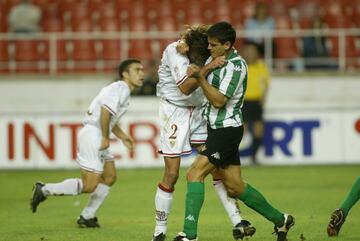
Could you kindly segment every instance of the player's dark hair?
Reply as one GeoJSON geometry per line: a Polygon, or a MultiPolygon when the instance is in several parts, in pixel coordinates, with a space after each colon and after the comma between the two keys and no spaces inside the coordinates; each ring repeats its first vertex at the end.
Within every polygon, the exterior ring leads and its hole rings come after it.
{"type": "Polygon", "coordinates": [[[198,26],[200,27],[196,27],[189,30],[185,37],[185,41],[186,43],[189,47],[188,55],[190,62],[200,66],[203,66],[210,55],[210,52],[208,48],[208,44],[207,35],[206,33],[207,27],[203,26],[198,26]]]}
{"type": "Polygon", "coordinates": [[[124,72],[128,72],[130,65],[134,63],[138,63],[141,64],[141,61],[137,59],[129,59],[122,61],[119,66],[118,69],[118,73],[121,80],[123,78],[123,74],[124,72]]]}
{"type": "Polygon", "coordinates": [[[232,46],[235,42],[236,38],[236,32],[232,25],[227,22],[218,22],[213,25],[208,29],[207,34],[209,37],[217,39],[221,44],[225,44],[228,40],[232,46]]]}

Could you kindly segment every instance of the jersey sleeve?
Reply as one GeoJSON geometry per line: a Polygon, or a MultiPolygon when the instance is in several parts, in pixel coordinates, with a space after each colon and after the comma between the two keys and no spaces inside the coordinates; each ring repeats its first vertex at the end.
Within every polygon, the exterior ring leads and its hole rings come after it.
{"type": "Polygon", "coordinates": [[[189,61],[188,58],[178,53],[177,53],[175,45],[171,47],[173,48],[168,48],[166,53],[168,62],[172,77],[175,79],[176,83],[177,86],[181,85],[187,78],[187,69],[189,65],[189,61]]]}
{"type": "Polygon", "coordinates": [[[224,69],[222,73],[222,79],[220,83],[219,90],[220,92],[230,99],[234,94],[243,80],[245,75],[246,71],[244,71],[245,65],[244,67],[240,61],[235,61],[237,62],[229,62],[224,69]]]}
{"type": "Polygon", "coordinates": [[[113,90],[109,90],[109,91],[104,97],[101,102],[101,106],[105,107],[113,116],[116,116],[118,110],[117,107],[121,99],[119,93],[115,90],[117,89],[111,89],[113,90]]]}

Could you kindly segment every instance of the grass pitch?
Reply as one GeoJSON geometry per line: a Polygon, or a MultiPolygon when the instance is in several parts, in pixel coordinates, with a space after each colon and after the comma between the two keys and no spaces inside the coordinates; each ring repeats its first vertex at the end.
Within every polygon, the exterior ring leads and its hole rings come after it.
{"type": "MultiPolygon", "coordinates": [[[[29,205],[33,183],[38,180],[46,182],[58,182],[66,178],[79,177],[79,171],[0,171],[1,192],[0,197],[0,241],[135,241],[150,240],[154,229],[154,197],[156,186],[162,175],[162,169],[119,169],[118,174],[118,180],[112,189],[106,201],[97,214],[101,229],[79,229],[76,224],[76,220],[87,200],[88,195],[56,197],[51,197],[39,206],[37,213],[32,214],[29,205]]],[[[355,205],[351,211],[344,225],[338,238],[327,238],[326,227],[329,220],[330,213],[339,206],[347,194],[352,184],[360,174],[360,165],[354,166],[312,166],[290,167],[243,167],[243,174],[245,179],[264,194],[269,202],[282,211],[293,214],[296,219],[296,224],[289,233],[289,241],[303,241],[302,236],[307,241],[321,241],[325,240],[354,241],[360,240],[360,204],[355,205]]],[[[206,196],[199,223],[199,241],[232,241],[231,224],[213,189],[210,178],[206,183],[206,196]]],[[[185,169],[182,169],[180,178],[177,185],[171,214],[169,220],[167,241],[171,240],[182,227],[184,211],[184,200],[186,188],[185,175],[185,169]]],[[[248,240],[255,241],[267,241],[276,240],[271,223],[244,205],[240,202],[243,217],[248,220],[257,228],[257,232],[248,240]]]]}

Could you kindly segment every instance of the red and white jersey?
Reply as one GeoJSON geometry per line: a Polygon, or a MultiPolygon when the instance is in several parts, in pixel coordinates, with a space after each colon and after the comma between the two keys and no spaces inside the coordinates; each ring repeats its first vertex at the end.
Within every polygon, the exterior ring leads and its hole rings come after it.
{"type": "Polygon", "coordinates": [[[204,100],[203,94],[201,88],[197,88],[194,92],[187,96],[181,92],[178,86],[182,84],[188,78],[187,73],[187,69],[190,63],[188,58],[184,55],[177,53],[176,47],[179,41],[177,41],[168,45],[164,51],[159,68],[158,73],[159,77],[159,81],[157,85],[157,96],[158,96],[176,105],[181,106],[200,106],[203,104],[204,100]]]}
{"type": "Polygon", "coordinates": [[[130,95],[130,90],[126,82],[119,80],[103,88],[99,93],[93,100],[90,105],[87,113],[83,121],[84,125],[88,124],[93,125],[101,129],[100,119],[101,107],[105,107],[111,114],[110,124],[109,128],[110,132],[119,121],[120,117],[124,115],[128,108],[130,95]]]}

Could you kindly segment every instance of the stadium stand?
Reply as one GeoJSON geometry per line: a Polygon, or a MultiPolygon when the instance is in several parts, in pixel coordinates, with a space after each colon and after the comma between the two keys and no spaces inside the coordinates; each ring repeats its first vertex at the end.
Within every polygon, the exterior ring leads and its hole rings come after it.
{"type": "MultiPolygon", "coordinates": [[[[167,44],[177,38],[177,32],[183,28],[184,24],[203,23],[209,24],[222,20],[229,21],[242,33],[245,20],[253,15],[255,6],[258,1],[242,0],[64,0],[60,1],[52,0],[32,0],[33,4],[38,5],[42,11],[42,33],[33,38],[25,39],[14,38],[8,33],[7,18],[11,8],[20,2],[17,0],[1,0],[0,5],[0,73],[17,72],[40,72],[49,70],[49,61],[56,61],[56,72],[69,71],[80,71],[113,70],[113,66],[120,58],[137,57],[147,61],[159,57],[162,50],[167,44]],[[169,34],[150,34],[154,31],[164,31],[169,34]]],[[[325,23],[325,33],[332,58],[342,62],[342,71],[348,67],[355,68],[360,68],[360,0],[261,0],[269,4],[271,14],[275,19],[277,32],[281,32],[279,36],[274,35],[274,41],[277,46],[275,56],[270,56],[273,62],[285,62],[302,56],[299,32],[308,30],[310,21],[316,15],[321,17],[325,23]]],[[[240,47],[242,43],[241,35],[235,47],[240,47]]]]}

